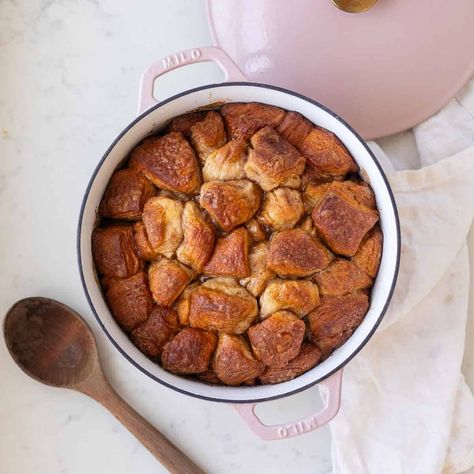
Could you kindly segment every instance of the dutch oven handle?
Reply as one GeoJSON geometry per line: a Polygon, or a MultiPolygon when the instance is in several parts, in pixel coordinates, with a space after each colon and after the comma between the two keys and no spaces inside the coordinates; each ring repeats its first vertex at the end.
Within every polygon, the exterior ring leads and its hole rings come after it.
{"type": "Polygon", "coordinates": [[[147,68],[141,77],[139,95],[138,113],[139,115],[157,103],[153,93],[155,80],[160,76],[175,69],[191,64],[202,62],[214,62],[221,68],[225,75],[224,82],[237,82],[241,81],[248,82],[248,80],[229,56],[221,49],[217,47],[201,47],[180,51],[157,61],[147,68]]]}
{"type": "Polygon", "coordinates": [[[274,440],[283,439],[300,435],[316,429],[324,425],[334,418],[338,412],[340,407],[340,400],[342,377],[342,369],[341,369],[319,384],[326,388],[327,393],[325,406],[318,412],[297,421],[283,424],[273,425],[265,425],[255,413],[256,404],[234,404],[234,407],[251,429],[255,433],[263,440],[274,440]]]}

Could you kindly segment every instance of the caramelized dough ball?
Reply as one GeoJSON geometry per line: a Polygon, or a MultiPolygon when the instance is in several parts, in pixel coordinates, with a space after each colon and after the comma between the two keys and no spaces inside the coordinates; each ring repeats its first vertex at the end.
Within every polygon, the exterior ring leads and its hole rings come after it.
{"type": "Polygon", "coordinates": [[[145,226],[141,220],[133,225],[135,244],[139,257],[144,260],[153,260],[159,257],[159,252],[156,252],[151,245],[146,232],[145,226]]]}
{"type": "Polygon", "coordinates": [[[297,112],[292,111],[286,113],[283,120],[277,129],[278,133],[292,145],[297,148],[300,146],[312,128],[312,124],[307,119],[297,112]]]}
{"type": "Polygon", "coordinates": [[[322,178],[341,176],[358,171],[358,167],[349,152],[340,140],[332,133],[325,129],[318,127],[313,127],[300,146],[299,150],[307,160],[307,164],[322,178]]]}
{"type": "Polygon", "coordinates": [[[250,242],[250,237],[246,229],[241,227],[227,235],[218,239],[213,253],[210,259],[203,269],[204,274],[215,277],[220,276],[228,276],[240,278],[248,276],[250,273],[248,253],[250,242]]]}
{"type": "Polygon", "coordinates": [[[311,216],[307,216],[303,221],[298,228],[306,232],[313,237],[317,238],[317,233],[312,220],[311,216]]]}
{"type": "Polygon", "coordinates": [[[317,273],[313,276],[313,280],[317,283],[319,290],[321,296],[338,296],[347,294],[359,290],[372,287],[372,278],[354,263],[348,260],[338,258],[331,263],[327,268],[317,273]]]}
{"type": "Polygon", "coordinates": [[[332,183],[321,183],[317,184],[313,183],[309,183],[306,187],[303,194],[303,199],[305,207],[305,211],[308,212],[312,211],[313,208],[318,205],[321,200],[326,192],[329,188],[332,183]]]}
{"type": "Polygon", "coordinates": [[[211,330],[215,330],[228,333],[240,334],[245,332],[255,319],[258,313],[258,309],[257,302],[254,297],[231,278],[214,278],[206,281],[190,295],[189,322],[191,326],[211,330]]]}
{"type": "Polygon", "coordinates": [[[172,132],[160,137],[151,137],[146,139],[137,147],[132,151],[129,166],[141,172],[158,187],[172,191],[186,193],[193,193],[198,192],[201,182],[200,169],[195,155],[191,146],[181,134],[176,132],[172,132]]]}
{"type": "Polygon", "coordinates": [[[178,333],[173,339],[164,346],[161,357],[161,361],[164,369],[177,374],[190,374],[206,372],[208,368],[212,354],[216,346],[217,338],[214,333],[200,329],[190,328],[185,328],[178,333]]]}
{"type": "Polygon", "coordinates": [[[373,278],[375,278],[377,274],[382,254],[383,236],[380,227],[377,225],[369,231],[364,239],[361,243],[359,249],[351,260],[373,278]]]}
{"type": "Polygon", "coordinates": [[[207,156],[212,152],[226,143],[227,140],[223,121],[219,113],[213,111],[208,112],[203,120],[196,123],[190,128],[190,139],[199,157],[203,161],[205,161],[207,156]]]}
{"type": "Polygon", "coordinates": [[[131,226],[122,226],[117,225],[107,227],[94,229],[92,236],[92,251],[94,262],[99,273],[109,277],[127,277],[133,275],[141,269],[141,263],[135,250],[134,243],[133,232],[131,226]]]}
{"type": "Polygon", "coordinates": [[[264,230],[258,221],[254,218],[248,222],[248,223],[246,227],[250,235],[250,236],[254,242],[260,242],[265,241],[267,237],[265,232],[264,230]]]}
{"type": "Polygon", "coordinates": [[[296,149],[279,135],[271,127],[265,127],[251,137],[251,143],[253,147],[249,152],[248,159],[244,168],[248,178],[258,183],[264,191],[269,191],[279,186],[285,186],[296,188],[300,186],[300,177],[304,170],[305,164],[305,159],[296,149]]]}
{"type": "Polygon", "coordinates": [[[278,233],[274,234],[270,242],[269,251],[267,258],[267,267],[281,276],[286,276],[301,277],[308,276],[326,267],[333,258],[326,247],[308,233],[301,229],[293,229],[291,230],[285,230],[278,233]]]}
{"type": "Polygon", "coordinates": [[[200,287],[200,282],[195,282],[186,287],[185,289],[178,299],[175,306],[178,314],[179,320],[181,325],[185,326],[189,325],[190,300],[190,297],[193,291],[200,287]]]}
{"type": "Polygon", "coordinates": [[[249,257],[250,269],[250,276],[240,280],[240,284],[245,287],[246,287],[249,292],[256,297],[260,295],[265,288],[267,284],[274,276],[274,272],[267,267],[266,261],[268,250],[267,244],[262,242],[256,245],[251,249],[249,257]]]}
{"type": "Polygon", "coordinates": [[[153,297],[157,304],[164,306],[170,306],[183,291],[192,279],[194,275],[192,270],[175,260],[170,260],[163,257],[158,260],[153,262],[150,266],[148,271],[149,275],[150,287],[153,297]]]}
{"type": "Polygon", "coordinates": [[[348,194],[355,200],[359,203],[368,208],[375,210],[376,208],[376,203],[375,196],[372,190],[368,184],[363,181],[357,182],[350,180],[343,181],[334,181],[331,186],[335,189],[340,189],[348,194]]]}
{"type": "Polygon", "coordinates": [[[213,360],[213,370],[221,381],[227,385],[231,385],[236,386],[251,381],[262,373],[264,369],[264,364],[256,359],[251,352],[246,341],[242,336],[238,336],[221,333],[219,336],[219,340],[213,360]]]}
{"type": "Polygon", "coordinates": [[[314,209],[312,213],[312,218],[316,228],[331,250],[341,255],[348,256],[353,256],[357,251],[362,240],[365,235],[374,225],[378,220],[378,213],[375,211],[364,206],[353,199],[350,195],[331,185],[319,203],[314,209]]]}
{"type": "Polygon", "coordinates": [[[181,220],[183,208],[183,204],[179,201],[162,196],[150,198],[145,204],[142,217],[148,239],[154,251],[164,255],[169,258],[171,258],[182,241],[183,235],[181,224],[181,220]]]}
{"type": "Polygon", "coordinates": [[[248,335],[252,349],[257,358],[263,362],[266,366],[278,367],[282,367],[298,355],[305,332],[305,323],[289,311],[280,311],[270,316],[262,322],[249,328],[248,335]]]}
{"type": "Polygon", "coordinates": [[[117,321],[126,332],[132,330],[147,319],[153,307],[153,299],[148,284],[147,274],[142,271],[128,278],[122,279],[110,279],[105,295],[106,300],[111,311],[117,321]]]}
{"type": "Polygon", "coordinates": [[[168,125],[166,131],[169,132],[179,132],[188,138],[190,137],[191,127],[198,122],[204,119],[207,111],[195,111],[178,116],[172,119],[168,125]]]}
{"type": "Polygon", "coordinates": [[[215,231],[213,225],[205,220],[197,204],[192,201],[188,201],[184,206],[182,217],[182,229],[184,238],[176,253],[178,260],[192,268],[198,273],[202,272],[204,264],[208,261],[212,254],[215,241],[215,231]]]}
{"type": "Polygon", "coordinates": [[[277,107],[259,103],[233,103],[229,104],[225,104],[219,109],[224,119],[229,137],[232,140],[241,139],[248,140],[252,135],[265,126],[277,127],[283,119],[285,111],[277,107]]]}
{"type": "Polygon", "coordinates": [[[369,303],[367,295],[360,293],[353,293],[353,294],[342,296],[329,296],[321,298],[321,304],[313,311],[308,316],[308,322],[310,339],[321,349],[323,359],[330,355],[333,351],[344,343],[352,334],[356,327],[360,325],[369,307],[369,303]]]}
{"type": "Polygon", "coordinates": [[[200,204],[209,214],[222,230],[228,232],[250,220],[260,206],[261,200],[261,191],[255,184],[247,180],[233,180],[229,181],[211,181],[205,184],[201,187],[200,204]]]}
{"type": "Polygon", "coordinates": [[[232,180],[245,178],[244,166],[246,161],[247,149],[247,144],[245,140],[232,140],[220,148],[214,151],[207,156],[202,172],[204,181],[221,180],[232,180]]]}
{"type": "Polygon", "coordinates": [[[170,308],[159,306],[155,306],[147,320],[138,326],[132,331],[130,336],[133,342],[138,348],[142,352],[150,358],[155,359],[159,357],[164,346],[168,341],[179,329],[178,317],[176,311],[170,308]]]}
{"type": "Polygon", "coordinates": [[[258,216],[260,222],[274,230],[291,229],[300,219],[304,212],[303,204],[300,193],[296,190],[287,188],[277,188],[272,191],[265,194],[261,210],[258,216]]]}
{"type": "Polygon", "coordinates": [[[283,309],[291,311],[301,318],[314,309],[319,303],[319,294],[317,286],[309,281],[305,280],[291,280],[273,279],[267,286],[260,297],[260,315],[262,319],[267,317],[271,314],[283,309]]]}
{"type": "Polygon", "coordinates": [[[99,207],[99,212],[103,217],[115,219],[134,220],[139,220],[145,203],[148,199],[156,194],[156,190],[152,183],[144,176],[136,171],[131,169],[122,169],[114,173],[109,182],[99,207]]]}
{"type": "Polygon", "coordinates": [[[267,367],[258,380],[263,384],[272,384],[279,383],[293,379],[317,365],[321,358],[321,352],[317,346],[307,342],[303,342],[299,354],[284,366],[280,368],[278,367],[267,367]]]}

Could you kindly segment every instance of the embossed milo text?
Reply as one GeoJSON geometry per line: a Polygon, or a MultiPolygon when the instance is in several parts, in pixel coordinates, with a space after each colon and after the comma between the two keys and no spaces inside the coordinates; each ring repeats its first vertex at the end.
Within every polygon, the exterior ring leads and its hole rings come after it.
{"type": "Polygon", "coordinates": [[[161,60],[163,68],[169,69],[186,63],[199,58],[202,54],[200,50],[196,48],[196,49],[189,50],[177,53],[164,58],[161,60]]]}
{"type": "Polygon", "coordinates": [[[278,434],[280,438],[284,438],[307,432],[317,428],[317,420],[315,416],[304,420],[282,426],[278,428],[278,434]]]}

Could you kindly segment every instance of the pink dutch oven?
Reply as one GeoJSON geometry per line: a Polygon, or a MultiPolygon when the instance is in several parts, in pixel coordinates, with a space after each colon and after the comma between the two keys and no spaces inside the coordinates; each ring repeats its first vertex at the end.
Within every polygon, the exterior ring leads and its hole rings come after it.
{"type": "Polygon", "coordinates": [[[205,47],[181,51],[154,63],[142,75],[140,86],[138,116],[116,139],[106,152],[95,170],[86,190],[80,213],[77,239],[79,268],[84,289],[91,308],[104,332],[123,356],[142,372],[157,382],[182,393],[207,400],[232,404],[253,431],[265,440],[287,438],[311,431],[329,422],[339,410],[343,366],[349,362],[367,342],[378,326],[387,308],[394,289],[398,270],[400,250],[400,235],[398,217],[395,202],[387,180],[379,164],[365,143],[350,126],[328,109],[316,102],[295,92],[277,87],[249,82],[223,50],[215,47],[205,47]],[[143,138],[162,129],[173,117],[213,103],[222,102],[246,102],[257,101],[300,112],[314,123],[332,131],[341,139],[360,167],[362,176],[371,184],[376,196],[384,238],[380,269],[373,288],[370,308],[364,320],[347,342],[323,362],[293,380],[273,385],[234,387],[209,385],[169,373],[143,355],[118,326],[107,306],[96,277],[91,250],[91,234],[96,222],[97,209],[107,184],[113,172],[143,138]],[[269,426],[262,423],[255,413],[256,403],[289,396],[315,385],[322,384],[327,390],[326,404],[320,411],[295,422],[269,426]],[[185,91],[158,103],[153,96],[153,88],[156,79],[169,71],[189,64],[206,61],[214,61],[225,73],[224,83],[208,85],[185,91]]]}

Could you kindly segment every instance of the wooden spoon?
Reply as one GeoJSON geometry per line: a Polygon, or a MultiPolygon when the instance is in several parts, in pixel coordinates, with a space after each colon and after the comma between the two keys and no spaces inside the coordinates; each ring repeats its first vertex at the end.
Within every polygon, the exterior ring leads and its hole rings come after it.
{"type": "Polygon", "coordinates": [[[18,301],[8,312],[4,321],[4,335],[9,352],[17,364],[30,376],[36,380],[48,385],[76,390],[90,396],[110,411],[171,473],[205,473],[179,450],[162,434],[134,410],[116,393],[107,380],[102,370],[95,341],[92,332],[81,316],[65,305],[50,299],[39,297],[32,297],[18,301]]]}

